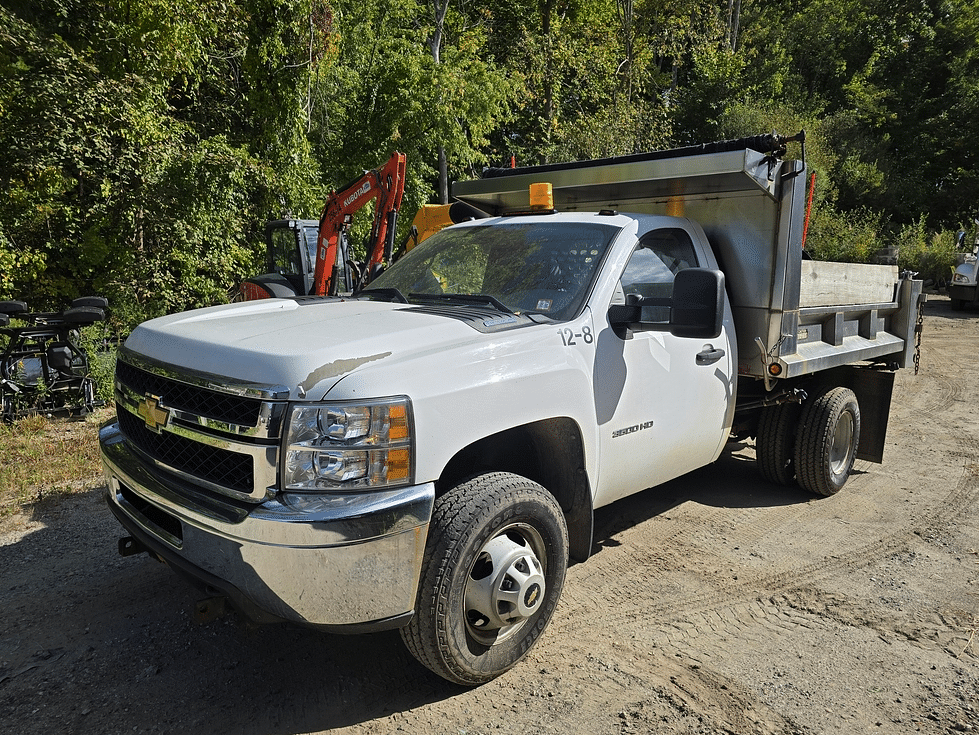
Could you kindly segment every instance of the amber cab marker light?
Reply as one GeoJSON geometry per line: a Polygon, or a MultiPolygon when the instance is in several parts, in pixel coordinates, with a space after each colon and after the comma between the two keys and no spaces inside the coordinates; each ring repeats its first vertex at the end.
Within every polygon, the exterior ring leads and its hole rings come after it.
{"type": "Polygon", "coordinates": [[[529,195],[530,201],[530,207],[532,211],[549,211],[554,210],[552,186],[550,183],[536,183],[530,185],[529,195]]]}

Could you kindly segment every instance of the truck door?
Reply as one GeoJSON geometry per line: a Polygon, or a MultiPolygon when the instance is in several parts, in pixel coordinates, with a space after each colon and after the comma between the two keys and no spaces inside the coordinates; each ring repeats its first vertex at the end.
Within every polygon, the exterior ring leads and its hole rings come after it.
{"type": "MultiPolygon", "coordinates": [[[[667,332],[633,332],[629,338],[620,338],[609,327],[600,336],[596,358],[596,406],[600,431],[601,465],[596,507],[669,480],[714,461],[725,443],[733,414],[734,337],[728,305],[721,335],[713,340],[678,338],[667,332]]],[[[696,250],[690,234],[682,228],[655,229],[641,237],[620,277],[616,298],[625,300],[630,295],[666,298],[671,297],[674,275],[682,269],[699,266],[716,267],[696,250]]],[[[669,307],[644,307],[643,321],[669,322],[669,307]]]]}

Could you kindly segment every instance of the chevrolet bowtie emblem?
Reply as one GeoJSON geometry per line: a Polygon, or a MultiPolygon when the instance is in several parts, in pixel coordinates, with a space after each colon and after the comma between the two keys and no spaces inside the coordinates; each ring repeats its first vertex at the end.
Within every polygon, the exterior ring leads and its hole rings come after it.
{"type": "Polygon", "coordinates": [[[170,418],[170,410],[160,405],[160,398],[156,396],[146,395],[139,403],[137,409],[137,413],[144,421],[147,428],[156,433],[160,433],[162,428],[168,425],[170,418]]]}

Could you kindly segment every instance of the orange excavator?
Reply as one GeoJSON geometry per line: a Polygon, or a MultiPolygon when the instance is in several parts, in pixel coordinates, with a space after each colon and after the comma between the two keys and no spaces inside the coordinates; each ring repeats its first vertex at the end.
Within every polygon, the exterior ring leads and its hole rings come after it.
{"type": "Polygon", "coordinates": [[[314,233],[314,220],[279,220],[268,223],[266,231],[269,273],[249,278],[240,285],[241,300],[308,295],[333,296],[343,291],[358,290],[368,283],[392,257],[397,218],[404,192],[406,157],[396,151],[385,164],[377,169],[369,171],[329,195],[314,233]],[[354,214],[376,198],[376,203],[370,236],[366,244],[366,259],[361,267],[348,258],[347,236],[354,214]]]}
{"type": "Polygon", "coordinates": [[[405,181],[405,155],[395,152],[384,165],[363,175],[340,189],[330,193],[319,221],[290,219],[270,221],[266,224],[267,274],[248,278],[240,286],[236,300],[253,300],[274,297],[291,297],[305,295],[335,295],[359,290],[375,277],[384,264],[389,264],[441,229],[467,220],[488,217],[486,213],[460,201],[442,205],[424,204],[417,212],[407,235],[395,252],[393,246],[398,214],[403,197],[405,181]],[[370,237],[366,244],[366,261],[360,266],[349,257],[347,236],[354,214],[375,198],[377,200],[370,237]]]}

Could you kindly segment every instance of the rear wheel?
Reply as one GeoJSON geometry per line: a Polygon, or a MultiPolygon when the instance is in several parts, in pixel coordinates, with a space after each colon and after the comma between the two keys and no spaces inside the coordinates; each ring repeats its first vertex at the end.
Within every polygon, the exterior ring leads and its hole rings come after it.
{"type": "Polygon", "coordinates": [[[849,388],[837,387],[824,392],[805,404],[802,412],[795,451],[795,459],[797,480],[803,488],[819,495],[828,496],[837,493],[846,482],[854,463],[859,442],[861,420],[859,406],[855,395],[849,388]]]}
{"type": "Polygon", "coordinates": [[[555,499],[541,485],[508,473],[491,473],[471,479],[436,500],[415,614],[401,633],[408,650],[424,665],[447,680],[468,686],[487,682],[514,666],[532,648],[551,618],[563,587],[568,555],[567,531],[563,514],[555,499]]]}
{"type": "Polygon", "coordinates": [[[799,415],[802,407],[796,403],[783,403],[762,409],[759,424],[756,445],[756,460],[763,477],[773,483],[783,485],[794,485],[796,472],[794,457],[799,415]]]}

